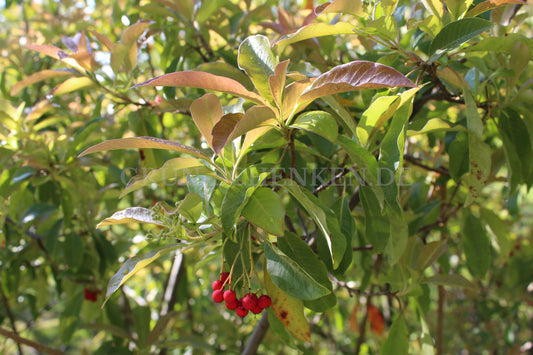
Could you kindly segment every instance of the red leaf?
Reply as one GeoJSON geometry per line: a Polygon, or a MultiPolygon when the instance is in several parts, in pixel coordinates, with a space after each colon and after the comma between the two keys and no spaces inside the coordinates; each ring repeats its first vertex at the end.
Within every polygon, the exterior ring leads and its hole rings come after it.
{"type": "Polygon", "coordinates": [[[377,63],[366,61],[354,61],[352,62],[337,66],[316,78],[310,87],[308,87],[300,97],[298,101],[299,104],[304,104],[317,98],[334,94],[351,91],[366,89],[375,89],[391,87],[415,87],[417,86],[402,74],[390,67],[377,63]]]}
{"type": "Polygon", "coordinates": [[[241,84],[233,79],[204,72],[192,71],[183,71],[181,72],[176,72],[163,75],[133,86],[133,88],[144,86],[166,86],[187,87],[200,88],[208,90],[213,90],[227,93],[244,98],[256,103],[262,104],[266,104],[265,100],[257,94],[248,90],[241,84]]]}
{"type": "Polygon", "coordinates": [[[212,144],[214,152],[217,154],[221,151],[228,142],[231,135],[235,127],[244,115],[241,113],[228,113],[221,117],[221,119],[216,123],[211,132],[212,136],[212,144]]]}
{"type": "Polygon", "coordinates": [[[385,324],[384,319],[381,313],[377,307],[372,304],[369,304],[367,308],[367,315],[370,322],[371,328],[372,331],[377,334],[382,334],[385,328],[385,324]]]}

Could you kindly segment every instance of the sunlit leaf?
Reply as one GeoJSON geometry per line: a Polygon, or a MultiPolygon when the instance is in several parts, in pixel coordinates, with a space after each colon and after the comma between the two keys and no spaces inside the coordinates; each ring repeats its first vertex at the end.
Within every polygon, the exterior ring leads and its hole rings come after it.
{"type": "Polygon", "coordinates": [[[249,77],[237,68],[231,65],[224,62],[212,62],[210,63],[205,63],[201,64],[195,68],[195,71],[204,72],[210,73],[215,75],[229,78],[234,80],[238,82],[244,86],[248,90],[253,90],[254,86],[249,77]]]}
{"type": "Polygon", "coordinates": [[[358,16],[363,15],[363,2],[360,0],[335,0],[329,3],[325,3],[315,8],[315,13],[318,15],[328,13],[347,13],[358,16]]]}
{"type": "Polygon", "coordinates": [[[209,161],[210,159],[202,153],[194,148],[186,146],[180,143],[152,137],[132,137],[126,138],[108,140],[91,147],[82,152],[79,156],[80,157],[90,153],[110,150],[125,149],[137,149],[141,148],[156,149],[163,149],[182,152],[195,156],[195,157],[209,161]]]}
{"type": "Polygon", "coordinates": [[[466,52],[474,51],[479,52],[477,51],[486,52],[484,51],[494,52],[511,53],[516,43],[522,43],[527,45],[530,51],[530,57],[533,57],[533,40],[521,34],[515,33],[509,33],[502,37],[496,37],[496,36],[485,38],[480,41],[476,44],[468,47],[463,50],[466,52]]]}
{"type": "Polygon", "coordinates": [[[335,142],[338,132],[338,127],[335,118],[328,113],[324,111],[310,111],[304,113],[297,117],[296,121],[290,126],[317,134],[327,139],[332,142],[335,142]]]}
{"type": "Polygon", "coordinates": [[[198,88],[223,92],[238,96],[259,104],[266,104],[265,100],[262,97],[255,93],[247,90],[243,85],[233,79],[208,73],[195,71],[183,71],[163,75],[136,85],[133,87],[152,86],[166,86],[187,87],[198,88]]]}
{"type": "Polygon", "coordinates": [[[354,25],[352,24],[341,22],[335,24],[319,23],[314,23],[303,27],[294,33],[289,34],[279,39],[274,45],[278,47],[280,52],[287,46],[293,43],[299,42],[303,41],[307,39],[331,35],[348,34],[353,34],[354,25]]]}
{"type": "Polygon", "coordinates": [[[413,121],[413,124],[409,126],[409,128],[406,133],[407,137],[408,137],[435,132],[444,131],[463,131],[465,130],[464,126],[457,125],[452,127],[451,124],[439,118],[430,119],[422,126],[413,121]]]}
{"type": "Polygon", "coordinates": [[[90,78],[86,77],[76,77],[74,78],[70,78],[55,87],[52,91],[53,95],[57,96],[61,95],[78,90],[86,89],[96,85],[90,78]]]}
{"type": "Polygon", "coordinates": [[[25,48],[36,51],[51,57],[55,59],[59,59],[59,54],[57,53],[62,51],[61,49],[55,46],[49,45],[41,45],[29,44],[31,45],[26,45],[25,48]]]}
{"type": "Polygon", "coordinates": [[[429,49],[430,53],[434,53],[438,50],[448,50],[453,49],[493,27],[493,24],[489,21],[478,18],[468,18],[455,21],[445,26],[437,35],[432,42],[429,49]]]}
{"type": "Polygon", "coordinates": [[[141,177],[137,176],[133,177],[128,183],[126,187],[122,192],[120,197],[154,183],[167,182],[170,180],[177,184],[177,179],[191,175],[214,175],[214,172],[206,168],[198,159],[192,158],[175,158],[166,161],[164,165],[161,168],[152,170],[145,176],[141,177]]]}
{"type": "Polygon", "coordinates": [[[277,106],[280,108],[282,107],[282,101],[283,93],[285,86],[287,70],[290,60],[286,60],[279,63],[275,68],[275,73],[269,77],[269,85],[271,93],[277,106]]]}
{"type": "Polygon", "coordinates": [[[184,246],[184,244],[177,244],[173,245],[170,245],[158,247],[151,250],[142,256],[135,256],[130,258],[125,262],[114,276],[110,280],[107,287],[106,300],[115,292],[130,278],[137,272],[162,256],[167,254],[172,251],[184,246]]]}
{"type": "Polygon", "coordinates": [[[259,187],[251,196],[242,211],[242,215],[252,223],[269,233],[276,235],[284,235],[284,223],[285,209],[279,197],[275,192],[268,188],[263,187],[259,187]]]}
{"type": "Polygon", "coordinates": [[[220,101],[216,95],[209,93],[207,93],[193,102],[190,107],[190,111],[194,122],[202,135],[209,145],[214,151],[212,131],[214,126],[220,121],[223,115],[223,110],[220,101]]]}
{"type": "Polygon", "coordinates": [[[355,61],[337,66],[315,79],[312,84],[303,92],[298,101],[300,105],[323,96],[350,91],[366,89],[374,89],[403,86],[408,87],[413,87],[417,86],[399,72],[392,68],[381,64],[365,61],[355,61]]]}
{"type": "Polygon", "coordinates": [[[442,1],[440,0],[422,0],[422,2],[426,8],[427,9],[435,16],[440,19],[442,19],[444,11],[444,7],[442,1]]]}
{"type": "Polygon", "coordinates": [[[267,293],[272,299],[272,309],[277,318],[281,321],[289,333],[299,339],[307,342],[311,341],[309,325],[304,314],[304,309],[302,301],[287,295],[276,286],[265,268],[264,275],[265,286],[267,293]]]}
{"type": "MultiPolygon", "coordinates": [[[[202,213],[203,207],[203,200],[201,196],[195,193],[188,193],[185,197],[180,203],[177,209],[178,213],[186,218],[191,222],[196,223],[200,218],[202,213]]],[[[187,180],[188,178],[196,175],[187,175],[187,180]]]]}
{"type": "Polygon", "coordinates": [[[164,223],[154,218],[154,213],[152,210],[140,207],[131,207],[114,213],[112,216],[105,219],[97,224],[96,228],[108,225],[124,224],[131,223],[140,223],[153,224],[162,226],[166,226],[164,223]]]}
{"type": "Polygon", "coordinates": [[[376,99],[363,113],[356,130],[359,141],[363,146],[367,146],[369,139],[373,134],[375,132],[393,115],[400,104],[401,101],[398,96],[383,96],[376,99]]]}
{"type": "Polygon", "coordinates": [[[494,8],[507,5],[516,4],[526,4],[526,1],[516,0],[489,0],[480,3],[466,13],[465,17],[474,17],[479,15],[494,8]]]}
{"type": "Polygon", "coordinates": [[[269,101],[273,100],[269,85],[269,77],[275,74],[275,69],[279,61],[273,52],[272,52],[268,38],[262,35],[254,35],[248,37],[240,44],[238,52],[238,60],[239,68],[245,71],[254,83],[254,85],[261,96],[269,101]]]}
{"type": "Polygon", "coordinates": [[[22,80],[18,82],[12,87],[11,92],[11,96],[15,96],[19,94],[21,90],[28,86],[37,82],[56,77],[71,76],[77,74],[67,70],[43,70],[36,73],[30,75],[26,77],[22,80]]]}

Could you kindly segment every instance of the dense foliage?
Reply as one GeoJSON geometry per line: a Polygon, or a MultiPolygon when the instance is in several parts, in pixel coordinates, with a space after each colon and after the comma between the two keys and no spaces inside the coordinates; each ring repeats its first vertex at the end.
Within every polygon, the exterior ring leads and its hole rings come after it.
{"type": "Polygon", "coordinates": [[[533,158],[533,32],[532,9],[521,0],[461,1],[376,1],[340,0],[322,4],[311,1],[195,0],[47,1],[1,1],[0,74],[0,282],[0,349],[6,353],[65,353],[120,354],[243,353],[373,354],[518,353],[531,350],[533,230],[533,158]]]}

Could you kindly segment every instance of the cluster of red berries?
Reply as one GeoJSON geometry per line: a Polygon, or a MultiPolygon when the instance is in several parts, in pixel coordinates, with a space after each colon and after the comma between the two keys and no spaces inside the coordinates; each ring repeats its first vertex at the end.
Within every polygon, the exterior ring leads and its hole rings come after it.
{"type": "Polygon", "coordinates": [[[235,291],[229,289],[224,291],[224,286],[230,274],[225,272],[220,275],[220,279],[213,282],[212,287],[213,291],[212,298],[216,303],[221,303],[225,301],[226,308],[229,310],[234,310],[239,317],[245,317],[250,311],[255,314],[258,314],[271,305],[271,298],[267,295],[263,295],[259,297],[254,293],[249,293],[238,300],[235,291]]]}
{"type": "Polygon", "coordinates": [[[92,302],[96,302],[97,300],[98,294],[102,292],[99,290],[92,290],[85,288],[84,291],[84,299],[92,302]]]}

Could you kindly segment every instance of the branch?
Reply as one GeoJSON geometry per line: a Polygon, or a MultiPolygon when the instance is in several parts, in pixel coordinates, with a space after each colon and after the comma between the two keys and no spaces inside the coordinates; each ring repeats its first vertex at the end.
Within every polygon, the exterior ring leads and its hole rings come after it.
{"type": "Polygon", "coordinates": [[[394,291],[394,292],[389,290],[374,292],[366,292],[359,289],[353,288],[349,286],[346,282],[338,280],[334,275],[330,274],[328,274],[329,278],[333,280],[337,285],[346,289],[351,297],[355,295],[360,295],[369,297],[374,296],[383,296],[383,295],[396,297],[398,291],[394,291]]]}
{"type": "Polygon", "coordinates": [[[448,169],[441,167],[431,167],[422,163],[420,160],[410,155],[406,154],[405,153],[404,158],[405,160],[414,165],[422,168],[426,170],[435,172],[441,174],[441,175],[450,176],[448,169]]]}
{"type": "Polygon", "coordinates": [[[260,320],[257,324],[244,349],[241,355],[255,355],[259,346],[261,343],[269,327],[268,314],[267,312],[263,312],[263,314],[260,320]]]}
{"type": "Polygon", "coordinates": [[[37,350],[37,351],[45,353],[51,355],[66,355],[65,353],[59,350],[51,348],[47,346],[25,338],[21,337],[15,333],[0,327],[0,334],[15,341],[17,344],[21,344],[29,346],[37,350]]]}
{"type": "MultiPolygon", "coordinates": [[[[13,333],[14,334],[18,336],[18,333],[16,328],[15,319],[12,312],[7,298],[4,293],[2,289],[0,289],[0,291],[1,301],[5,309],[8,318],[10,322],[13,333]]],[[[22,349],[19,343],[17,343],[18,351],[20,355],[24,354],[23,353],[22,349]]]]}

